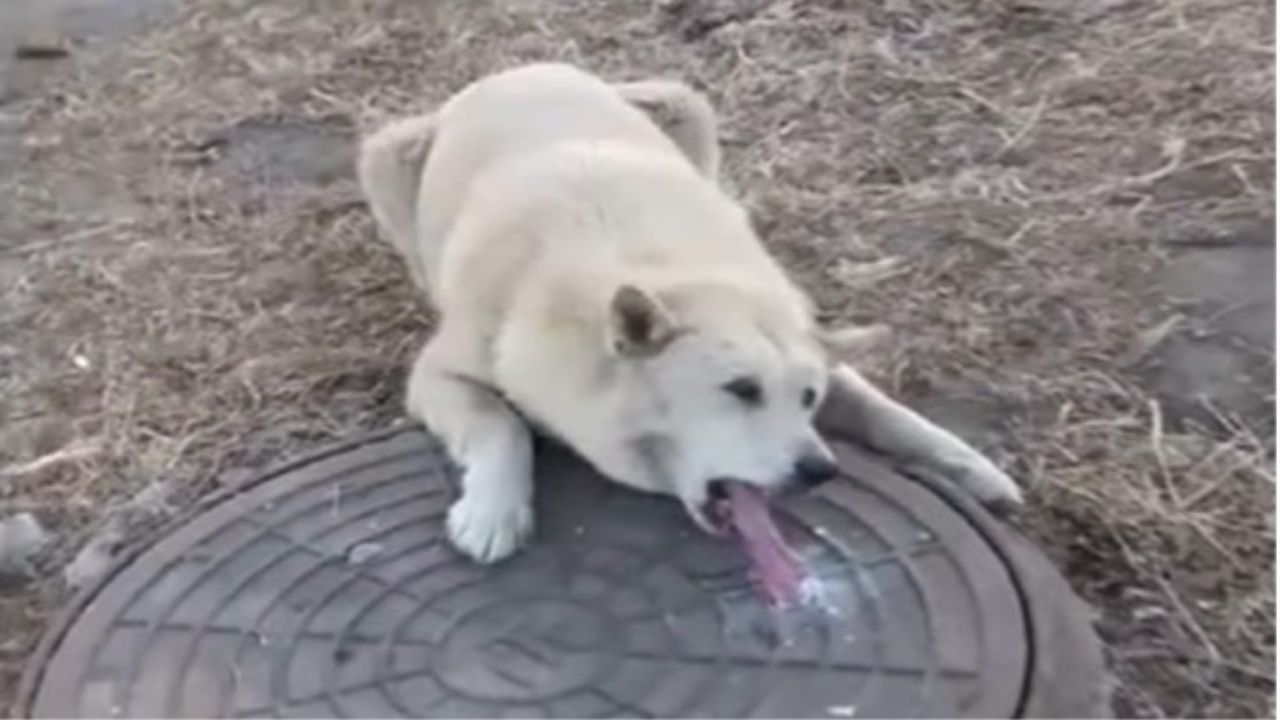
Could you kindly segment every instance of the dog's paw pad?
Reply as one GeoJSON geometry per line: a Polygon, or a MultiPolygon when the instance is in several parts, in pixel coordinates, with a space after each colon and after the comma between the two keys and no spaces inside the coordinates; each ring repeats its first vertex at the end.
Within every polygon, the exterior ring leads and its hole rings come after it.
{"type": "Polygon", "coordinates": [[[465,494],[449,509],[446,525],[449,539],[459,551],[481,563],[492,563],[509,556],[521,546],[533,530],[533,513],[529,502],[505,500],[496,502],[491,498],[478,498],[471,494],[465,494]]]}

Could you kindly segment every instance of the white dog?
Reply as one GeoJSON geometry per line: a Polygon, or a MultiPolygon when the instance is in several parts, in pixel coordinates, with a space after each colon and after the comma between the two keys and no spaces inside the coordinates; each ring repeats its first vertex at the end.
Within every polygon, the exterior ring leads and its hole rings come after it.
{"type": "Polygon", "coordinates": [[[987,502],[1018,503],[1020,493],[1012,480],[973,448],[876,390],[850,367],[830,364],[828,351],[852,352],[879,332],[862,328],[826,334],[815,325],[809,302],[767,254],[740,206],[717,184],[718,146],[713,112],[704,97],[681,83],[660,80],[612,85],[569,65],[538,64],[503,72],[473,83],[433,114],[396,121],[364,140],[358,175],[374,215],[440,313],[439,329],[416,361],[408,384],[407,411],[437,433],[464,471],[461,496],[448,512],[448,534],[457,548],[481,562],[497,561],[516,550],[532,529],[533,457],[529,422],[560,438],[610,478],[636,488],[678,496],[698,523],[711,530],[723,528],[724,483],[772,490],[794,480],[816,483],[837,473],[831,454],[812,426],[813,416],[831,382],[842,384],[866,444],[902,461],[942,472],[987,502]]]}

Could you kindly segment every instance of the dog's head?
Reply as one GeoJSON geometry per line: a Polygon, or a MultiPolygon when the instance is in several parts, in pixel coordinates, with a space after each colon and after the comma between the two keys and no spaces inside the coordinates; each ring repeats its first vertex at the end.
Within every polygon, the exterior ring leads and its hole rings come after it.
{"type": "MultiPolygon", "coordinates": [[[[814,416],[825,395],[829,370],[828,347],[811,322],[804,303],[779,303],[777,295],[706,286],[656,293],[625,285],[617,290],[609,309],[609,350],[613,357],[613,391],[622,395],[618,408],[629,416],[621,425],[636,433],[626,440],[657,488],[679,496],[699,524],[717,530],[712,505],[724,494],[726,481],[749,483],[774,493],[790,486],[816,485],[838,474],[832,453],[813,427],[814,416]]],[[[848,347],[862,340],[847,332],[841,340],[848,347]]]]}

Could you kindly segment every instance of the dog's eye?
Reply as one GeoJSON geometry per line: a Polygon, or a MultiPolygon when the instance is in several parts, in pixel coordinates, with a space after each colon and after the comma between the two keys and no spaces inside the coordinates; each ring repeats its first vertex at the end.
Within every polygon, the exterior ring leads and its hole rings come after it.
{"type": "Polygon", "coordinates": [[[817,399],[817,393],[815,389],[811,388],[806,388],[801,395],[802,406],[807,409],[813,406],[817,399]]]}
{"type": "Polygon", "coordinates": [[[731,381],[722,386],[724,390],[749,406],[760,406],[763,402],[763,391],[757,379],[750,377],[742,377],[731,381]]]}

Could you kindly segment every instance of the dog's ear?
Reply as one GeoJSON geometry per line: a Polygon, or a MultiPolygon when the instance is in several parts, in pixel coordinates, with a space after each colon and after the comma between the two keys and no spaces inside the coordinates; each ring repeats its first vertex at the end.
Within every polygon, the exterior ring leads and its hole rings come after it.
{"type": "Polygon", "coordinates": [[[876,350],[884,346],[892,336],[892,330],[886,325],[880,324],[861,326],[849,326],[838,328],[818,330],[819,340],[828,353],[834,356],[855,356],[876,350]]]}
{"type": "Polygon", "coordinates": [[[661,352],[677,334],[673,318],[655,297],[632,285],[622,285],[615,292],[610,304],[609,313],[608,339],[611,347],[617,354],[629,357],[651,357],[661,352]]]}

